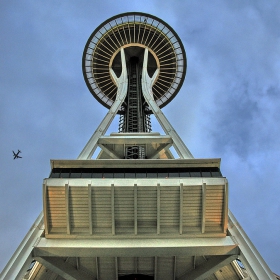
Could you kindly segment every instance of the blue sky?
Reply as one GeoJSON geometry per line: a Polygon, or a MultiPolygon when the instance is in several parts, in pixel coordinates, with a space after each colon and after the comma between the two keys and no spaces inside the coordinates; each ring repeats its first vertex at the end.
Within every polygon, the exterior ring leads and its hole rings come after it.
{"type": "MultiPolygon", "coordinates": [[[[83,79],[81,64],[83,48],[89,36],[98,25],[110,17],[120,13],[131,11],[145,12],[159,17],[173,27],[183,42],[188,57],[188,67],[185,82],[177,96],[163,111],[192,153],[195,158],[222,158],[221,171],[229,181],[229,207],[272,270],[279,274],[280,230],[280,188],[278,184],[280,148],[280,83],[280,2],[276,0],[248,0],[178,1],[159,0],[141,1],[131,0],[31,1],[3,0],[0,4],[0,80],[1,87],[0,116],[0,189],[0,242],[1,246],[0,269],[1,271],[42,209],[42,180],[50,175],[50,159],[76,159],[107,111],[90,94],[83,79]],[[12,150],[21,149],[23,158],[19,160],[12,160],[12,150]]],[[[117,131],[117,119],[108,132],[117,131]]],[[[154,132],[159,129],[156,121],[153,127],[154,132]]]]}

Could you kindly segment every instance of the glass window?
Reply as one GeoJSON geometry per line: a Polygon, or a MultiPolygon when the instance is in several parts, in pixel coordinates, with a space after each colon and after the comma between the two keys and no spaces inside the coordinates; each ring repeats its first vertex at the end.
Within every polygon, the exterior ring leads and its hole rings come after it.
{"type": "Polygon", "coordinates": [[[114,177],[114,173],[107,172],[109,173],[105,172],[103,174],[103,178],[113,178],[114,177]]]}
{"type": "Polygon", "coordinates": [[[125,173],[125,178],[135,178],[135,172],[131,173],[133,172],[128,172],[130,173],[125,173]]]}
{"type": "Polygon", "coordinates": [[[203,171],[201,172],[202,176],[203,177],[211,177],[211,172],[203,171]]]}
{"type": "Polygon", "coordinates": [[[212,177],[221,177],[221,173],[217,171],[212,171],[214,172],[210,172],[212,173],[212,177]]]}
{"type": "Polygon", "coordinates": [[[201,177],[201,173],[196,171],[191,171],[190,173],[191,177],[201,177]]]}
{"type": "Polygon", "coordinates": [[[60,176],[60,172],[52,172],[50,178],[59,178],[60,176]]]}
{"type": "Polygon", "coordinates": [[[71,172],[70,177],[73,178],[80,178],[81,176],[81,172],[71,172]]]}
{"type": "Polygon", "coordinates": [[[169,172],[169,177],[179,177],[179,172],[169,172]]]}
{"type": "Polygon", "coordinates": [[[70,177],[70,173],[68,172],[61,172],[61,176],[59,177],[64,178],[69,178],[70,177]]]}
{"type": "Polygon", "coordinates": [[[124,178],[124,173],[114,173],[114,178],[124,178]]]}
{"type": "Polygon", "coordinates": [[[144,178],[148,177],[146,176],[146,172],[144,173],[145,172],[142,173],[138,173],[137,171],[136,176],[136,178],[144,178]]]}
{"type": "Polygon", "coordinates": [[[155,172],[151,173],[147,173],[147,178],[157,178],[157,173],[153,173],[155,172]]]}
{"type": "Polygon", "coordinates": [[[239,266],[243,269],[245,269],[245,268],[242,262],[238,259],[236,259],[237,262],[239,266]]]}
{"type": "Polygon", "coordinates": [[[92,178],[102,178],[103,177],[103,173],[92,173],[92,178]]]}
{"type": "Polygon", "coordinates": [[[82,172],[81,174],[81,178],[91,178],[92,174],[91,172],[82,172]]]}
{"type": "Polygon", "coordinates": [[[158,174],[158,178],[168,178],[168,173],[166,172],[159,172],[158,174]]]}
{"type": "Polygon", "coordinates": [[[180,172],[180,177],[190,177],[190,173],[188,172],[180,172]]]}

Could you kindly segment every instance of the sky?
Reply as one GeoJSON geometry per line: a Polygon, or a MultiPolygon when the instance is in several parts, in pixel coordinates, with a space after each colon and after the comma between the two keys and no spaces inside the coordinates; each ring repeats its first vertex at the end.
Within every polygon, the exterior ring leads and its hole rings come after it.
{"type": "MultiPolygon", "coordinates": [[[[0,5],[0,189],[0,271],[2,270],[37,217],[42,210],[42,181],[50,174],[50,159],[76,159],[108,110],[92,97],[84,82],[81,65],[83,49],[88,38],[97,26],[112,16],[125,12],[145,12],[161,18],[177,32],[185,47],[188,63],[185,81],[178,95],[162,110],[195,158],[221,158],[221,172],[229,180],[229,207],[255,246],[272,270],[279,275],[280,235],[280,187],[278,183],[280,151],[280,1],[276,0],[199,0],[155,0],[143,1],[129,0],[31,1],[1,0],[0,5]],[[13,160],[12,151],[22,150],[22,159],[13,160]]],[[[108,134],[117,131],[118,118],[108,130],[108,134]]],[[[161,131],[155,120],[152,131],[161,131]]]]}

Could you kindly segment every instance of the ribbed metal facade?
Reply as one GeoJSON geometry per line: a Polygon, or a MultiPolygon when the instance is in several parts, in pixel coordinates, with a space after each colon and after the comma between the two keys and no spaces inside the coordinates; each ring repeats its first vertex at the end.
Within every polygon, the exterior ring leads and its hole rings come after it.
{"type": "Polygon", "coordinates": [[[205,179],[191,179],[193,184],[189,185],[188,179],[181,179],[179,185],[177,179],[156,180],[142,179],[140,185],[133,184],[133,180],[125,179],[116,179],[112,181],[107,179],[97,179],[93,181],[78,179],[73,179],[63,186],[58,186],[64,183],[64,179],[46,179],[44,189],[46,205],[44,206],[46,223],[46,236],[52,236],[64,238],[79,235],[95,237],[104,236],[126,236],[145,235],[156,236],[169,234],[180,236],[225,236],[227,224],[227,184],[224,178],[218,179],[203,178],[205,179]]]}

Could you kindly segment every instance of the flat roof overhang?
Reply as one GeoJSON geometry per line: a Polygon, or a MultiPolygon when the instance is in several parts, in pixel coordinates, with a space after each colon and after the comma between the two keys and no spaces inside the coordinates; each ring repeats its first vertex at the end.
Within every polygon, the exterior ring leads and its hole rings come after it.
{"type": "Polygon", "coordinates": [[[141,160],[137,159],[108,159],[86,160],[68,160],[62,159],[50,160],[51,169],[56,168],[134,168],[132,169],[140,168],[138,169],[145,168],[192,168],[211,167],[215,167],[220,168],[221,158],[215,158],[213,159],[152,159],[145,159],[141,160]]]}

